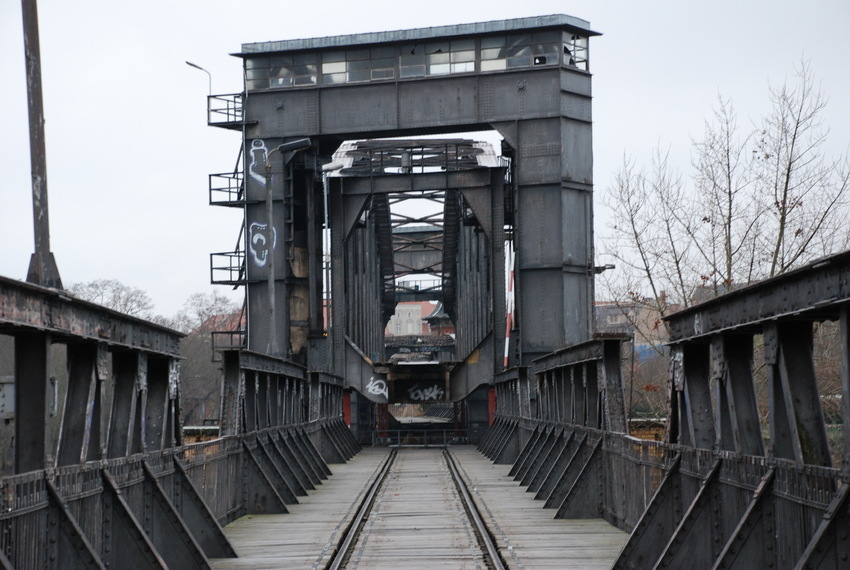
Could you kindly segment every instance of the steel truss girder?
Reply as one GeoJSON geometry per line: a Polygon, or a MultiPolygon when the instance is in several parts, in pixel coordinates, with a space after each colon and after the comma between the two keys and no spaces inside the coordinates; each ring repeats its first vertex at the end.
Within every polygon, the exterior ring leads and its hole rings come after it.
{"type": "Polygon", "coordinates": [[[568,423],[593,428],[604,428],[619,433],[626,433],[627,427],[620,364],[621,342],[625,337],[616,336],[595,339],[557,351],[533,361],[528,372],[537,376],[541,403],[542,417],[546,420],[562,420],[568,423]]]}
{"type": "Polygon", "coordinates": [[[345,177],[342,185],[344,196],[368,195],[377,194],[395,194],[411,192],[428,192],[450,188],[459,190],[481,188],[489,188],[491,183],[490,168],[482,167],[463,171],[455,172],[402,174],[380,175],[369,177],[345,177]]]}
{"type": "Polygon", "coordinates": [[[84,301],[72,298],[66,293],[0,277],[0,332],[15,334],[21,327],[50,333],[55,342],[86,340],[105,343],[111,347],[121,347],[172,356],[180,356],[179,344],[182,333],[84,301]]]}
{"type": "Polygon", "coordinates": [[[277,427],[285,424],[300,421],[300,410],[296,410],[292,404],[294,396],[288,392],[292,389],[303,395],[304,385],[306,381],[306,369],[302,366],[273,356],[269,356],[244,350],[229,350],[222,353],[223,362],[222,371],[222,395],[220,429],[221,435],[235,435],[269,427],[277,427]]]}
{"type": "Polygon", "coordinates": [[[841,304],[850,302],[850,252],[843,252],[823,259],[773,278],[756,283],[676,313],[664,318],[670,324],[670,342],[681,342],[705,337],[727,331],[751,328],[759,329],[764,323],[786,317],[800,318],[812,320],[838,319],[841,304]]]}
{"type": "Polygon", "coordinates": [[[558,507],[555,518],[570,519],[595,518],[601,518],[603,511],[603,502],[600,472],[600,450],[602,443],[602,434],[589,432],[585,442],[573,457],[573,462],[567,467],[567,471],[575,473],[574,481],[568,486],[563,500],[558,507]]]}
{"type": "Polygon", "coordinates": [[[717,449],[732,451],[746,455],[764,456],[764,447],[758,421],[754,421],[759,417],[752,369],[753,365],[753,335],[730,335],[718,335],[711,340],[712,378],[717,380],[717,449]]]}
{"type": "Polygon", "coordinates": [[[550,496],[555,487],[562,478],[568,467],[576,448],[575,434],[575,430],[567,426],[560,435],[557,444],[553,449],[551,464],[547,471],[542,476],[539,486],[536,490],[530,484],[529,491],[536,491],[535,500],[543,500],[547,503],[550,496]]]}
{"type": "MultiPolygon", "coordinates": [[[[268,445],[262,431],[257,433],[257,437],[247,437],[242,440],[245,451],[249,454],[251,459],[250,463],[259,467],[265,480],[274,491],[276,495],[271,495],[269,489],[265,489],[266,496],[271,496],[274,501],[278,496],[283,504],[299,504],[296,495],[296,489],[291,486],[291,478],[284,475],[279,464],[275,461],[274,452],[274,447],[268,445]]],[[[266,501],[261,499],[260,501],[253,501],[247,504],[252,504],[257,508],[261,505],[268,505],[266,501]]],[[[249,483],[246,499],[251,496],[251,487],[249,483]]],[[[288,512],[284,506],[282,513],[288,512]]]]}
{"type": "Polygon", "coordinates": [[[654,495],[634,529],[613,568],[650,568],[664,550],[665,545],[663,538],[671,536],[682,517],[681,504],[681,487],[680,474],[681,456],[677,454],[654,495]]]}
{"type": "MultiPolygon", "coordinates": [[[[48,530],[48,537],[47,568],[51,570],[56,569],[71,570],[95,568],[100,569],[106,568],[99,554],[92,545],[53,483],[50,479],[45,479],[49,502],[49,510],[47,518],[48,530]]],[[[10,562],[3,568],[13,568],[10,562]]]]}

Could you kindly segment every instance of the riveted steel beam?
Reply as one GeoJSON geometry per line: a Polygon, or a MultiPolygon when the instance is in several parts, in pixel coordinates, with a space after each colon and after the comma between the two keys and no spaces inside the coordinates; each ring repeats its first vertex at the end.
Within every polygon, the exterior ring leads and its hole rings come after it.
{"type": "Polygon", "coordinates": [[[771,279],[765,280],[676,313],[665,318],[670,328],[670,342],[678,342],[700,338],[725,331],[758,329],[767,322],[787,317],[806,318],[813,320],[838,319],[841,303],[850,302],[850,252],[844,252],[818,261],[771,279]]]}
{"type": "Polygon", "coordinates": [[[86,340],[102,342],[111,348],[119,347],[175,356],[179,355],[179,342],[184,335],[176,331],[87,302],[70,297],[66,293],[0,277],[0,333],[14,334],[24,327],[51,333],[55,343],[67,340],[86,340]]]}

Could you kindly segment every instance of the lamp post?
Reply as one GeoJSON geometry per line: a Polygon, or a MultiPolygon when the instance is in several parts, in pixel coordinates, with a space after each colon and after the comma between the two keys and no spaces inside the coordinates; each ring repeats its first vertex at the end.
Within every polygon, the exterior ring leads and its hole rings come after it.
{"type": "Polygon", "coordinates": [[[207,70],[200,66],[194,63],[187,61],[185,61],[186,64],[207,74],[208,76],[208,84],[209,82],[208,95],[211,96],[212,94],[212,84],[211,73],[207,70]]]}

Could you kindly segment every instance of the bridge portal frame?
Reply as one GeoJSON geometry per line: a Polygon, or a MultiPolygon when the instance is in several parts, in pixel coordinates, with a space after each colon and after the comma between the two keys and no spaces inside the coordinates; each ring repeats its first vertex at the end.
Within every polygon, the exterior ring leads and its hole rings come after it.
{"type": "MultiPolygon", "coordinates": [[[[588,38],[596,35],[585,21],[562,14],[455,26],[275,42],[245,44],[237,55],[244,60],[246,82],[243,94],[210,97],[210,124],[242,130],[246,177],[245,236],[251,238],[250,228],[264,225],[280,236],[289,235],[284,223],[293,214],[285,193],[272,192],[275,214],[271,217],[258,205],[262,182],[254,149],[271,149],[285,141],[308,136],[313,145],[299,168],[312,172],[312,179],[283,171],[281,175],[295,185],[295,199],[307,204],[306,244],[309,315],[322,315],[322,290],[311,271],[320,266],[321,246],[310,241],[321,235],[316,193],[321,166],[344,140],[495,130],[506,140],[513,163],[516,260],[515,274],[516,312],[514,339],[516,347],[509,366],[528,366],[533,360],[563,347],[589,340],[592,329],[593,272],[592,199],[591,78],[588,59],[588,38]],[[424,56],[421,74],[409,59],[424,56]],[[366,68],[370,75],[356,74],[366,68]]],[[[305,295],[279,250],[272,253],[276,275],[252,273],[251,256],[247,256],[248,348],[286,358],[294,356],[293,325],[300,318],[287,312],[305,295]],[[271,321],[278,332],[269,333],[271,321]]],[[[346,376],[352,370],[370,371],[369,351],[341,350],[338,331],[323,339],[311,319],[306,361],[308,368],[346,376]],[[345,363],[328,356],[344,354],[345,363]]],[[[497,371],[502,368],[501,347],[494,342],[485,352],[497,371]]],[[[331,284],[335,304],[346,298],[338,281],[331,284]]],[[[333,215],[334,199],[328,216],[335,232],[342,217],[333,215]]],[[[492,375],[472,381],[492,382],[492,375]]],[[[368,295],[369,291],[353,291],[353,295],[368,295]]],[[[504,329],[502,322],[493,324],[493,329],[504,329]]]]}

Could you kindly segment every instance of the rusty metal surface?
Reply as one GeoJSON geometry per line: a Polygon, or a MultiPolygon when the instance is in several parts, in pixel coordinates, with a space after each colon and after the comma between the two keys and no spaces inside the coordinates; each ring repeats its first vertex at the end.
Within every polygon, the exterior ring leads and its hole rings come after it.
{"type": "Polygon", "coordinates": [[[59,339],[89,340],[103,342],[111,346],[142,350],[173,356],[179,355],[179,342],[183,334],[163,326],[107,309],[95,304],[76,299],[63,292],[13,280],[0,276],[0,333],[12,334],[25,328],[48,332],[59,339]]]}
{"type": "Polygon", "coordinates": [[[670,327],[670,342],[679,342],[707,337],[713,334],[735,330],[748,330],[754,327],[759,328],[765,323],[774,319],[797,317],[812,319],[837,319],[840,304],[850,301],[850,252],[843,252],[817,261],[793,271],[746,287],[665,317],[670,327]]]}
{"type": "Polygon", "coordinates": [[[235,351],[238,356],[239,367],[243,370],[250,370],[260,372],[266,372],[303,380],[306,376],[306,369],[302,366],[298,365],[286,360],[250,351],[239,350],[235,351]]]}

